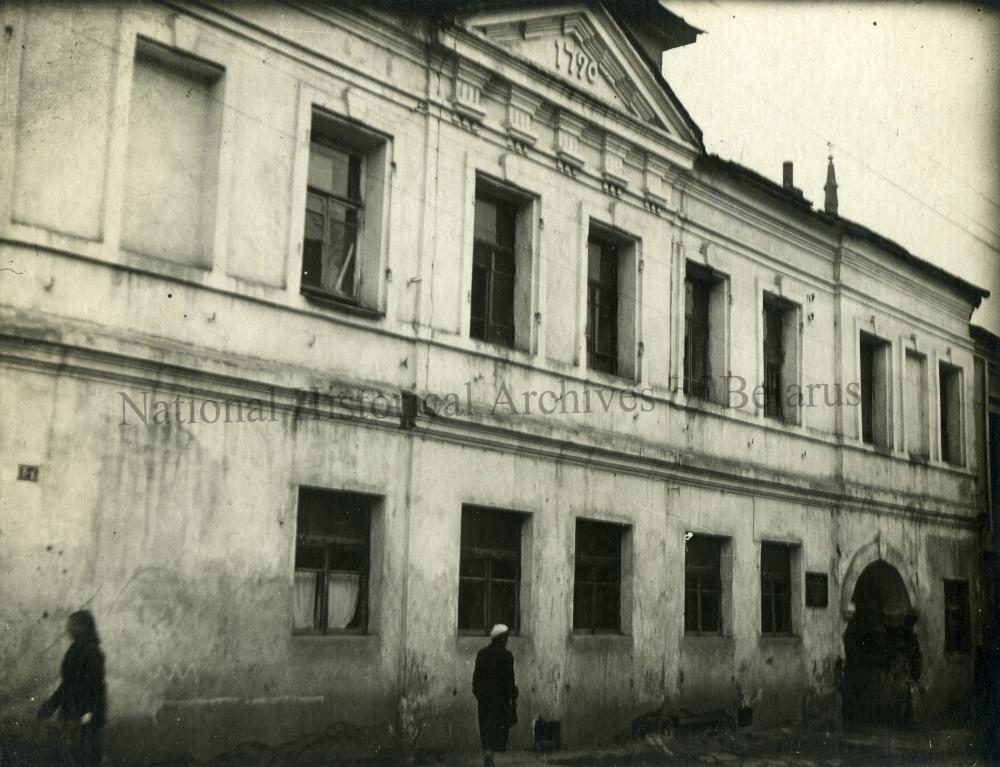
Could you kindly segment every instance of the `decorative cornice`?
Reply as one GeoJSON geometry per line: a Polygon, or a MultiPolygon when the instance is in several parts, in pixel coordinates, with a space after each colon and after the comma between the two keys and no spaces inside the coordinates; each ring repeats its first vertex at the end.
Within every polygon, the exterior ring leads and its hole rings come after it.
{"type": "Polygon", "coordinates": [[[538,137],[534,130],[534,115],[542,103],[542,99],[511,83],[508,91],[507,114],[507,121],[506,126],[508,138],[512,146],[523,153],[537,142],[538,137]]]}
{"type": "Polygon", "coordinates": [[[486,117],[486,112],[481,103],[482,88],[489,81],[490,73],[486,70],[481,68],[462,58],[458,58],[455,62],[453,101],[453,107],[462,125],[468,129],[475,131],[478,125],[486,117]]]}
{"type": "Polygon", "coordinates": [[[798,504],[890,516],[939,525],[975,530],[978,526],[975,501],[960,504],[949,499],[932,499],[939,507],[961,509],[965,514],[917,508],[909,504],[870,498],[862,487],[854,494],[837,489],[834,481],[825,489],[808,480],[768,479],[692,463],[673,450],[640,443],[628,451],[596,443],[583,444],[471,417],[453,418],[433,413],[415,393],[344,379],[328,383],[328,392],[283,385],[244,376],[236,376],[108,351],[66,345],[57,341],[1,335],[0,360],[5,366],[134,387],[133,391],[159,392],[223,401],[229,398],[266,400],[274,412],[297,419],[316,418],[384,430],[407,430],[425,438],[499,451],[597,470],[663,480],[740,495],[769,498],[798,504]],[[375,414],[357,406],[360,392],[366,393],[370,402],[378,393],[384,394],[384,404],[375,414]]]}
{"type": "Polygon", "coordinates": [[[630,148],[630,144],[606,132],[603,140],[602,157],[602,175],[604,188],[606,192],[616,197],[620,197],[623,191],[629,185],[625,173],[625,160],[630,148]]]}
{"type": "Polygon", "coordinates": [[[670,207],[670,188],[664,181],[668,174],[669,164],[647,153],[643,170],[643,189],[647,209],[656,214],[660,214],[664,208],[670,207]]]}
{"type": "Polygon", "coordinates": [[[569,175],[575,175],[586,163],[579,150],[580,138],[586,124],[584,120],[565,110],[560,110],[557,115],[557,119],[555,135],[555,148],[558,168],[569,175]]]}

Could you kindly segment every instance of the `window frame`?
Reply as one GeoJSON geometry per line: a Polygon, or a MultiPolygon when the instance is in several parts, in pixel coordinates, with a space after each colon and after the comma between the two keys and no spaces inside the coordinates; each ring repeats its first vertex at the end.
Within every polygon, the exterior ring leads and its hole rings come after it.
{"type": "Polygon", "coordinates": [[[800,426],[803,420],[802,405],[803,401],[801,380],[802,374],[802,304],[783,294],[764,289],[760,293],[760,313],[758,363],[762,379],[759,389],[765,400],[761,403],[755,393],[754,402],[759,416],[775,420],[788,426],[800,426]],[[774,333],[769,332],[768,317],[772,312],[774,316],[772,323],[778,330],[778,350],[776,367],[768,352],[773,346],[772,340],[774,333]]]}
{"type": "MultiPolygon", "coordinates": [[[[309,149],[309,159],[311,163],[315,147],[319,147],[321,151],[332,151],[346,155],[349,165],[357,165],[357,199],[337,194],[311,185],[307,175],[306,198],[306,229],[310,213],[309,204],[310,196],[320,197],[323,202],[324,229],[319,260],[322,266],[327,262],[326,251],[331,223],[336,223],[336,219],[329,212],[332,204],[355,214],[353,245],[352,288],[350,294],[327,290],[320,286],[305,281],[307,240],[305,228],[303,233],[302,274],[301,289],[303,293],[325,299],[356,305],[360,304],[361,259],[365,221],[365,189],[367,158],[365,154],[331,138],[327,134],[313,129],[309,149]]],[[[352,171],[348,170],[348,187],[352,185],[350,178],[352,171]]],[[[321,282],[323,273],[321,268],[319,278],[321,282]]]]}
{"type": "Polygon", "coordinates": [[[931,458],[930,418],[928,374],[929,364],[928,355],[911,348],[905,348],[903,358],[903,381],[904,391],[903,400],[904,448],[911,459],[926,461],[931,458]],[[911,390],[911,383],[916,383],[916,391],[911,390]],[[915,442],[917,450],[913,449],[915,442]]]}
{"type": "Polygon", "coordinates": [[[891,450],[893,445],[892,394],[893,389],[892,342],[867,331],[861,330],[858,335],[858,364],[860,399],[860,422],[858,440],[878,450],[891,450]]]}
{"type": "MultiPolygon", "coordinates": [[[[312,627],[296,626],[293,613],[293,635],[335,636],[340,635],[368,635],[371,622],[371,595],[373,519],[379,497],[372,494],[306,485],[299,485],[297,496],[296,519],[292,567],[294,591],[295,575],[300,572],[318,572],[322,577],[317,576],[314,596],[313,623],[312,627]],[[336,513],[334,506],[339,502],[345,505],[353,503],[364,504],[364,518],[365,538],[363,542],[335,535],[325,535],[302,531],[303,523],[303,497],[310,493],[325,496],[326,513],[336,513]],[[330,573],[356,573],[359,579],[356,613],[360,610],[357,625],[338,628],[329,626],[328,599],[329,577],[330,573]],[[359,569],[339,569],[330,566],[331,551],[338,548],[359,553],[359,569]],[[298,562],[301,548],[323,548],[323,568],[300,567],[298,562]]],[[[352,616],[351,623],[356,621],[352,616]]]]}
{"type": "Polygon", "coordinates": [[[525,531],[525,524],[529,515],[523,512],[469,504],[464,504],[462,508],[460,527],[459,570],[459,588],[457,600],[458,614],[456,621],[457,630],[460,635],[480,636],[488,633],[493,625],[500,621],[491,608],[494,581],[513,584],[514,606],[514,622],[507,624],[511,635],[520,635],[524,623],[521,613],[523,599],[521,594],[524,571],[521,560],[525,531]],[[515,548],[493,548],[478,546],[467,546],[461,539],[465,526],[467,514],[508,515],[517,526],[517,539],[515,548]],[[483,625],[481,629],[461,627],[462,605],[462,582],[482,582],[484,591],[483,608],[483,625]],[[462,566],[467,556],[485,559],[485,573],[483,577],[462,575],[462,566]],[[515,579],[494,577],[492,573],[495,560],[515,561],[515,579]]]}
{"type": "Polygon", "coordinates": [[[683,392],[689,397],[706,401],[711,399],[713,373],[712,368],[712,329],[711,314],[712,292],[715,287],[711,272],[688,261],[685,272],[684,329],[683,392]],[[697,376],[698,371],[694,370],[696,345],[700,348],[702,365],[701,375],[697,376]],[[696,319],[703,321],[704,329],[703,335],[699,336],[693,333],[696,319]],[[695,307],[701,309],[695,318],[695,307]]]}
{"type": "Polygon", "coordinates": [[[301,300],[302,308],[331,310],[373,320],[384,319],[387,299],[389,230],[392,190],[393,136],[376,111],[369,109],[366,96],[351,90],[346,101],[310,86],[302,86],[298,99],[298,119],[289,246],[295,257],[286,259],[285,283],[301,300]],[[362,214],[357,222],[357,240],[354,273],[357,287],[353,298],[317,286],[303,279],[306,262],[306,229],[311,188],[309,176],[312,148],[316,143],[362,157],[360,195],[362,214]]]}
{"type": "Polygon", "coordinates": [[[685,542],[684,585],[685,602],[684,636],[725,636],[725,617],[723,613],[725,584],[723,574],[723,559],[726,539],[718,536],[695,534],[685,542]],[[699,545],[710,545],[715,547],[713,555],[716,560],[713,567],[691,563],[690,548],[692,541],[697,541],[699,545]],[[718,624],[716,629],[704,629],[702,618],[702,597],[706,595],[714,595],[715,606],[718,624]],[[691,590],[695,593],[697,606],[696,625],[694,629],[689,629],[687,608],[688,594],[691,590]],[[718,582],[718,587],[714,589],[702,587],[701,576],[711,568],[718,582]],[[688,587],[688,578],[692,576],[698,577],[698,584],[694,590],[688,587]]]}
{"type": "Polygon", "coordinates": [[[588,265],[587,278],[587,327],[586,336],[587,358],[587,368],[612,375],[619,375],[620,313],[620,299],[619,260],[621,256],[618,243],[591,227],[587,240],[588,265]],[[606,320],[613,328],[611,351],[600,351],[597,349],[599,337],[604,325],[599,321],[600,309],[606,305],[610,305],[611,316],[606,320]],[[593,243],[601,249],[597,278],[592,275],[589,267],[590,257],[590,248],[593,243]],[[612,262],[614,268],[607,271],[615,276],[607,281],[602,279],[606,258],[612,262]],[[610,364],[606,367],[597,365],[598,355],[603,359],[610,358],[610,364]],[[604,293],[610,300],[605,303],[599,301],[604,293]]]}
{"type": "Polygon", "coordinates": [[[622,614],[624,602],[624,575],[623,571],[624,553],[624,537],[627,526],[619,523],[583,518],[577,518],[575,522],[575,535],[572,630],[574,634],[593,635],[620,635],[625,633],[622,614]],[[607,534],[617,536],[617,554],[613,556],[581,552],[580,537],[581,525],[585,531],[588,527],[593,531],[603,530],[607,534]],[[598,590],[602,586],[614,586],[617,597],[617,614],[613,626],[599,626],[597,619],[598,590]],[[578,625],[577,590],[582,586],[589,586],[591,623],[590,627],[578,625]],[[617,572],[617,580],[613,582],[599,580],[597,576],[600,568],[612,566],[612,572],[617,572]],[[581,579],[581,569],[585,569],[594,575],[590,578],[581,579]]]}
{"type": "Polygon", "coordinates": [[[469,336],[476,340],[505,348],[516,349],[519,330],[518,313],[518,291],[520,274],[518,252],[525,245],[521,241],[525,235],[522,219],[531,205],[530,198],[503,187],[482,175],[477,173],[474,200],[473,228],[472,281],[470,287],[469,336]],[[497,296],[496,276],[505,274],[496,268],[497,254],[504,254],[510,265],[508,276],[510,283],[509,321],[505,339],[493,338],[494,313],[494,302],[497,296]],[[481,200],[496,207],[498,212],[503,211],[508,221],[511,240],[509,246],[496,242],[489,242],[478,237],[478,213],[481,200]],[[476,293],[477,255],[484,251],[488,252],[489,260],[484,281],[484,314],[480,319],[475,315],[476,293]],[[478,318],[483,324],[482,334],[478,335],[473,331],[478,318]]]}
{"type": "Polygon", "coordinates": [[[761,613],[760,632],[763,637],[794,637],[793,585],[792,577],[793,557],[793,545],[788,543],[762,540],[760,550],[760,583],[761,613]],[[784,566],[780,573],[764,568],[767,550],[782,551],[785,558],[784,566]],[[780,630],[776,619],[778,614],[775,608],[779,598],[786,606],[787,630],[780,630]],[[784,593],[775,590],[775,584],[780,581],[787,587],[784,593]],[[764,619],[770,615],[771,630],[767,630],[764,619]],[[770,610],[765,609],[765,604],[770,601],[770,610]]]}
{"type": "Polygon", "coordinates": [[[962,467],[966,465],[965,450],[964,404],[964,368],[944,360],[938,360],[938,411],[939,415],[938,444],[940,461],[951,466],[962,467]],[[947,402],[950,393],[954,398],[954,403],[947,402]],[[952,455],[952,437],[954,437],[954,451],[957,455],[952,455]]]}

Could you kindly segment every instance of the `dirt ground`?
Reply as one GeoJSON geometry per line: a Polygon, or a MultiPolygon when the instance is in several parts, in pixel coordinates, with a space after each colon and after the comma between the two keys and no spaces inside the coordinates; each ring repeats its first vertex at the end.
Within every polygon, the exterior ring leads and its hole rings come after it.
{"type": "MultiPolygon", "coordinates": [[[[979,755],[977,735],[971,729],[960,727],[931,730],[827,730],[811,727],[761,729],[720,726],[694,731],[679,732],[666,728],[621,742],[613,747],[584,750],[568,749],[544,754],[531,751],[510,752],[497,756],[497,767],[526,767],[538,765],[565,765],[569,767],[631,767],[643,765],[722,765],[726,767],[849,767],[856,764],[875,767],[904,767],[908,765],[933,765],[937,767],[968,767],[987,764],[979,755]]],[[[376,750],[359,740],[350,754],[344,754],[344,733],[325,733],[274,746],[250,742],[206,762],[184,759],[145,762],[156,767],[270,767],[274,765],[294,767],[319,767],[327,765],[401,765],[445,767],[471,767],[482,764],[481,754],[473,752],[440,752],[427,750],[410,753],[376,750]]],[[[0,767],[53,767],[58,764],[51,750],[38,743],[13,742],[0,743],[0,767]]],[[[105,756],[105,766],[125,764],[105,756]]]]}

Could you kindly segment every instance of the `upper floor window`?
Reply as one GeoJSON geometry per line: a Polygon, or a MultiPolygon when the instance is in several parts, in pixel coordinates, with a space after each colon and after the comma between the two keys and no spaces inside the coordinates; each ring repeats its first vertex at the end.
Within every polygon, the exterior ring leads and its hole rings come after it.
{"type": "Polygon", "coordinates": [[[373,308],[378,304],[379,266],[385,171],[385,140],[382,136],[316,109],[312,116],[302,260],[301,289],[307,295],[373,308]]]}
{"type": "Polygon", "coordinates": [[[792,599],[791,556],[792,548],[789,544],[762,542],[761,547],[760,573],[761,605],[761,632],[765,635],[786,635],[792,633],[792,599]]]}
{"type": "Polygon", "coordinates": [[[961,404],[962,372],[960,368],[944,362],[939,362],[940,431],[940,448],[942,461],[956,465],[963,465],[961,404]]]}
{"type": "Polygon", "coordinates": [[[481,507],[467,506],[462,508],[458,624],[459,631],[486,632],[494,625],[500,623],[508,626],[512,633],[518,633],[520,626],[521,552],[523,514],[481,507]]]}
{"type": "Polygon", "coordinates": [[[367,629],[369,596],[370,528],[375,497],[356,493],[302,487],[299,491],[296,539],[293,608],[294,627],[298,632],[315,633],[348,632],[364,633],[367,629]]]}
{"type": "Polygon", "coordinates": [[[476,183],[470,323],[470,337],[502,346],[525,349],[530,348],[533,217],[533,197],[479,174],[476,183]]]}
{"type": "Polygon", "coordinates": [[[363,158],[361,154],[326,143],[324,135],[314,136],[310,150],[306,221],[304,241],[302,286],[352,300],[357,298],[359,227],[363,210],[363,201],[361,195],[361,171],[363,158]]]}
{"type": "Polygon", "coordinates": [[[908,349],[905,355],[904,406],[904,424],[906,449],[910,455],[922,458],[928,458],[930,454],[929,437],[927,378],[926,356],[908,349]]]}
{"type": "Polygon", "coordinates": [[[892,446],[891,425],[891,345],[887,342],[863,331],[860,335],[860,359],[861,427],[862,441],[879,447],[888,448],[892,446]]]}
{"type": "Polygon", "coordinates": [[[723,378],[725,374],[725,305],[726,299],[725,278],[708,268],[688,261],[686,266],[684,311],[685,315],[684,340],[683,389],[688,396],[722,403],[724,391],[723,378]]]}
{"type": "Polygon", "coordinates": [[[622,581],[622,548],[624,528],[617,524],[578,519],[576,523],[576,539],[573,616],[573,627],[575,631],[606,632],[621,631],[622,581]]]}
{"type": "Polygon", "coordinates": [[[588,241],[588,315],[587,338],[588,367],[613,374],[617,372],[618,340],[618,256],[617,247],[614,243],[591,237],[588,241]]]}
{"type": "Polygon", "coordinates": [[[636,339],[637,242],[613,230],[591,223],[587,245],[587,277],[588,281],[586,339],[588,368],[628,378],[634,378],[637,370],[636,339]]]}
{"type": "Polygon", "coordinates": [[[798,380],[798,307],[785,299],[764,292],[763,301],[763,372],[764,416],[794,423],[797,419],[799,399],[798,380]]]}

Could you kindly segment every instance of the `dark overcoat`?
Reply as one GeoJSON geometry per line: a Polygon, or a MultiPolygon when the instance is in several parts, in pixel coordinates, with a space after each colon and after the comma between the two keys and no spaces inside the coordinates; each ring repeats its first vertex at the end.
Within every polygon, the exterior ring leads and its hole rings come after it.
{"type": "Polygon", "coordinates": [[[99,728],[105,724],[106,714],[105,666],[104,656],[97,642],[87,640],[77,640],[72,643],[65,654],[61,666],[61,682],[58,688],[42,707],[40,714],[47,717],[58,708],[60,719],[67,721],[78,721],[86,713],[91,713],[94,725],[99,728]]]}
{"type": "Polygon", "coordinates": [[[513,654],[499,643],[493,642],[477,653],[473,678],[473,692],[477,700],[481,745],[484,750],[501,751],[506,750],[509,728],[516,721],[514,707],[518,692],[515,682],[513,654]]]}

